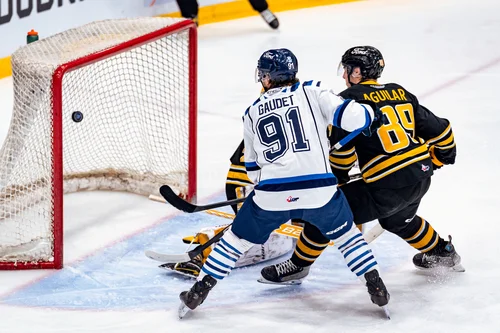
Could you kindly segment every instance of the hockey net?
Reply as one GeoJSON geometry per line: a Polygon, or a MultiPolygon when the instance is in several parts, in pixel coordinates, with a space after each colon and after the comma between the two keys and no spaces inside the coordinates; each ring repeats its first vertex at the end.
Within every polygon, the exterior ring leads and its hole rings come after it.
{"type": "Polygon", "coordinates": [[[196,28],[191,21],[169,18],[140,18],[96,22],[52,36],[22,47],[12,55],[14,91],[14,110],[8,134],[0,153],[0,269],[39,268],[62,268],[62,243],[63,193],[85,190],[110,190],[134,192],[143,195],[157,194],[161,184],[168,184],[176,188],[185,197],[192,200],[196,194],[196,28]]]}

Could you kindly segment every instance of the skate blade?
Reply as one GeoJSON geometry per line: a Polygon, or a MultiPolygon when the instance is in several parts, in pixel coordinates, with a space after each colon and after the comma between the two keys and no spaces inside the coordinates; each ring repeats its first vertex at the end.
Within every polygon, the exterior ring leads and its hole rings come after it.
{"type": "Polygon", "coordinates": [[[190,308],[188,307],[181,301],[181,305],[180,303],[178,310],[178,315],[179,319],[183,319],[185,315],[189,312],[190,312],[190,308]]]}
{"type": "Polygon", "coordinates": [[[457,264],[457,265],[450,267],[436,266],[438,267],[428,268],[420,267],[415,265],[415,269],[416,268],[421,271],[425,272],[436,273],[456,272],[465,272],[465,268],[460,264],[457,264]]]}
{"type": "Polygon", "coordinates": [[[387,306],[387,305],[383,306],[382,305],[382,309],[383,309],[385,314],[387,318],[388,319],[390,320],[391,319],[389,310],[387,306]]]}
{"type": "Polygon", "coordinates": [[[262,277],[257,280],[259,283],[277,285],[298,285],[302,284],[302,279],[291,280],[282,282],[276,282],[270,281],[262,277]]]}
{"type": "Polygon", "coordinates": [[[459,272],[465,272],[465,268],[460,264],[456,265],[452,267],[452,271],[459,272]]]}

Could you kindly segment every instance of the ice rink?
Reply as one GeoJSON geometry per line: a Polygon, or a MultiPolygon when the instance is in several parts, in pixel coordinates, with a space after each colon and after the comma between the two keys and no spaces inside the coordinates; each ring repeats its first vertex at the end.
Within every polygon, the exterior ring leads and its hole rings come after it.
{"type": "MultiPolygon", "coordinates": [[[[259,17],[201,26],[199,32],[198,196],[201,203],[222,199],[229,158],[242,138],[241,115],[259,94],[260,86],[254,82],[254,72],[258,57],[269,48],[287,47],[299,58],[299,76],[303,81],[313,79],[328,83],[338,92],[344,89],[343,80],[335,75],[343,51],[354,45],[374,45],[382,51],[387,65],[380,82],[397,82],[417,96],[422,104],[452,122],[458,153],[456,164],[436,171],[431,188],[422,203],[419,214],[426,218],[442,236],[451,234],[467,272],[444,275],[425,275],[414,268],[410,260],[416,252],[397,237],[386,233],[372,243],[391,297],[390,308],[393,320],[384,319],[382,311],[370,302],[366,289],[346,267],[340,254],[331,247],[314,265],[308,279],[300,286],[273,286],[256,283],[264,264],[236,270],[214,289],[204,305],[181,321],[177,319],[178,293],[191,287],[193,282],[158,269],[157,264],[144,256],[146,248],[175,254],[185,250],[180,238],[197,232],[201,227],[228,222],[203,213],[189,215],[180,213],[169,206],[132,194],[99,192],[65,195],[65,268],[58,271],[0,271],[0,333],[89,332],[123,333],[134,332],[299,332],[500,332],[500,269],[497,215],[500,198],[500,176],[495,171],[500,162],[500,154],[496,144],[500,123],[500,110],[497,93],[500,76],[500,3],[496,0],[372,0],[279,13],[280,31],[271,31],[259,17]]],[[[0,141],[7,135],[12,109],[12,79],[0,79],[0,141]]]]}

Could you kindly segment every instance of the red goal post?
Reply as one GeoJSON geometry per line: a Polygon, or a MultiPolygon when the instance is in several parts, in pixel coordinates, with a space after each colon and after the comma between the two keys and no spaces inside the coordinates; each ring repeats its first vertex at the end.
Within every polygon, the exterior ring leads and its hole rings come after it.
{"type": "Polygon", "coordinates": [[[190,20],[167,18],[138,18],[132,19],[98,21],[52,36],[22,47],[12,55],[14,90],[14,109],[8,135],[0,152],[0,269],[62,268],[63,264],[63,194],[83,190],[110,190],[134,192],[146,196],[157,193],[160,185],[167,184],[174,186],[186,199],[194,201],[196,197],[197,33],[195,24],[190,20]]]}

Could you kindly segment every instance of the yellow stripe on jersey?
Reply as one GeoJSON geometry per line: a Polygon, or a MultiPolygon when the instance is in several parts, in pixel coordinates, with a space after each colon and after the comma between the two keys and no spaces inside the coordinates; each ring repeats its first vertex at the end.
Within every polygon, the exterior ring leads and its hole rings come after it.
{"type": "Polygon", "coordinates": [[[245,187],[245,186],[254,184],[251,181],[248,177],[245,166],[235,165],[236,164],[231,164],[230,168],[227,175],[226,184],[228,184],[245,187]]]}
{"type": "Polygon", "coordinates": [[[226,180],[226,184],[227,184],[233,185],[240,186],[244,187],[248,185],[252,185],[253,183],[249,181],[249,182],[238,181],[226,180]]]}
{"type": "Polygon", "coordinates": [[[330,154],[329,158],[330,166],[335,169],[344,170],[350,170],[354,165],[357,160],[357,156],[354,147],[346,151],[334,151],[330,154]]]}
{"type": "MultiPolygon", "coordinates": [[[[426,158],[430,156],[426,145],[422,145],[407,152],[403,154],[394,156],[386,159],[367,170],[365,165],[362,169],[363,174],[363,178],[367,179],[376,173],[381,171],[385,169],[391,168],[389,173],[385,172],[385,176],[386,175],[400,169],[400,168],[396,168],[404,163],[405,166],[426,158]],[[411,158],[413,156],[414,156],[419,158],[412,159],[412,163],[407,163],[407,159],[411,158]]],[[[373,162],[375,159],[366,164],[374,163],[373,162]]],[[[376,158],[380,159],[380,155],[376,158]]],[[[383,158],[386,155],[382,155],[383,158]]]]}
{"type": "Polygon", "coordinates": [[[454,135],[451,128],[451,125],[448,125],[446,129],[438,136],[434,138],[427,141],[427,143],[430,147],[429,149],[430,155],[434,164],[438,166],[442,166],[445,164],[439,160],[435,153],[435,149],[438,149],[445,154],[447,154],[446,150],[453,149],[456,145],[454,141],[454,135]]]}
{"type": "Polygon", "coordinates": [[[239,172],[229,171],[227,176],[228,180],[237,180],[246,181],[250,182],[250,180],[246,173],[239,172]]]}
{"type": "Polygon", "coordinates": [[[438,136],[434,138],[428,140],[427,143],[428,145],[432,145],[437,144],[437,142],[441,140],[451,133],[451,124],[449,124],[445,130],[438,136]]]}
{"type": "Polygon", "coordinates": [[[346,151],[340,151],[334,150],[332,153],[332,155],[340,156],[344,156],[353,154],[355,153],[355,149],[354,147],[346,151]]]}
{"type": "Polygon", "coordinates": [[[361,172],[363,172],[374,164],[381,159],[382,159],[388,156],[386,155],[379,155],[373,158],[368,162],[361,168],[361,172]]]}
{"type": "Polygon", "coordinates": [[[244,165],[239,165],[231,164],[230,169],[236,170],[240,170],[246,172],[246,169],[244,165]]]}
{"type": "Polygon", "coordinates": [[[354,155],[346,158],[341,158],[330,156],[329,158],[330,162],[339,165],[351,165],[355,163],[357,159],[357,157],[358,156],[354,155]]]}
{"type": "Polygon", "coordinates": [[[436,144],[438,146],[445,146],[450,144],[454,142],[454,136],[452,132],[448,139],[445,140],[436,144]]]}
{"type": "Polygon", "coordinates": [[[435,147],[437,149],[442,150],[446,150],[452,148],[456,146],[456,144],[454,141],[453,143],[447,146],[432,146],[435,147]]]}
{"type": "Polygon", "coordinates": [[[407,166],[422,160],[429,158],[430,156],[427,152],[425,155],[419,156],[413,159],[400,164],[396,167],[390,169],[385,172],[374,177],[365,178],[363,174],[363,177],[366,183],[374,182],[384,177],[401,169],[407,166]]]}

